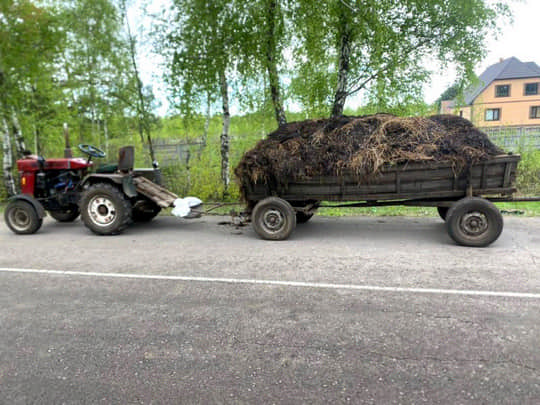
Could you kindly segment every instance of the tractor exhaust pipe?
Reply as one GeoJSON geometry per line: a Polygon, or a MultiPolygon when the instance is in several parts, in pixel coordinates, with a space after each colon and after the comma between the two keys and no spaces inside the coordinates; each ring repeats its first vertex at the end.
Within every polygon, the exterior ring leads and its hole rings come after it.
{"type": "Polygon", "coordinates": [[[64,158],[71,158],[73,157],[72,152],[70,147],[69,134],[68,124],[64,122],[63,127],[64,137],[65,141],[64,158]]]}

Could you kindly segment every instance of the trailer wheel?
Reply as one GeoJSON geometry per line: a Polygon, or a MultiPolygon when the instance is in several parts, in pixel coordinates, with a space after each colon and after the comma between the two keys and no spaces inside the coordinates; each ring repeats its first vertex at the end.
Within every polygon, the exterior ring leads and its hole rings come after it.
{"type": "Polygon", "coordinates": [[[73,222],[80,214],[80,212],[78,206],[74,205],[71,208],[63,210],[57,211],[49,211],[49,215],[57,221],[60,222],[73,222]]]}
{"type": "Polygon", "coordinates": [[[446,221],[447,214],[449,209],[449,207],[439,206],[437,208],[438,213],[440,217],[443,221],[446,221]]]}
{"type": "Polygon", "coordinates": [[[503,218],[500,212],[492,202],[481,198],[473,197],[467,197],[458,201],[451,206],[446,217],[447,231],[454,241],[461,245],[475,247],[483,247],[487,246],[496,240],[501,234],[503,227],[503,218]]]}
{"type": "Polygon", "coordinates": [[[83,192],[80,202],[80,206],[81,216],[84,223],[91,231],[99,235],[111,235],[121,233],[131,222],[132,209],[131,204],[124,194],[116,187],[107,183],[98,183],[91,186],[83,192]]]}
{"type": "Polygon", "coordinates": [[[290,203],[280,198],[274,197],[269,197],[257,203],[252,212],[252,221],[254,230],[261,238],[269,240],[282,240],[287,239],[296,227],[296,214],[290,203]]]}
{"type": "Polygon", "coordinates": [[[43,219],[39,217],[34,207],[28,202],[19,200],[15,200],[8,203],[4,213],[5,221],[9,228],[16,234],[32,234],[38,231],[42,225],[43,219]]]}

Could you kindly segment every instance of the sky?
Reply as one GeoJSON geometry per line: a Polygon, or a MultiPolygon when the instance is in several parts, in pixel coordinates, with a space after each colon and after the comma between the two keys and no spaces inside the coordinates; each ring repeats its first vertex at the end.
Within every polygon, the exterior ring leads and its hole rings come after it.
{"type": "MultiPolygon", "coordinates": [[[[540,0],[509,0],[511,9],[513,13],[513,22],[504,24],[497,38],[492,37],[487,40],[487,54],[483,61],[476,66],[475,72],[478,76],[489,66],[499,62],[501,58],[505,59],[513,56],[524,62],[534,62],[540,65],[540,47],[538,47],[538,38],[540,34],[540,0]]],[[[152,84],[156,96],[162,105],[158,110],[158,115],[165,115],[168,111],[168,105],[166,97],[166,87],[161,78],[161,69],[159,65],[160,58],[153,55],[147,50],[143,50],[139,56],[139,61],[143,83],[152,84]]],[[[436,66],[427,66],[433,73],[431,81],[427,83],[424,88],[425,101],[429,103],[433,102],[450,86],[456,81],[456,71],[451,66],[443,70],[436,66]]],[[[150,2],[150,11],[155,12],[166,5],[169,0],[155,0],[150,2]]],[[[347,104],[348,107],[356,108],[361,101],[359,97],[352,97],[347,104]]],[[[132,10],[130,19],[138,22],[140,15],[137,11],[132,10]]],[[[236,114],[241,111],[232,111],[236,114]]]]}
{"type": "MultiPolygon", "coordinates": [[[[482,74],[487,67],[499,62],[501,58],[506,59],[513,56],[524,62],[534,62],[540,65],[540,48],[537,44],[537,41],[540,36],[540,0],[529,0],[525,1],[515,1],[509,5],[513,13],[514,23],[503,25],[498,38],[490,37],[487,43],[487,54],[483,61],[476,67],[475,72],[478,76],[482,74]]],[[[435,101],[447,88],[453,84],[456,77],[455,71],[451,69],[443,71],[435,71],[431,82],[424,87],[425,99],[428,103],[435,101]]]]}

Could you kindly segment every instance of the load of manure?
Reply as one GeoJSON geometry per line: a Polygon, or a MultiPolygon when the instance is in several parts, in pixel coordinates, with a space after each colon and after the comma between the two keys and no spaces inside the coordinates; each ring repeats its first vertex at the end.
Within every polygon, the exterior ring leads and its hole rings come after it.
{"type": "Polygon", "coordinates": [[[499,155],[505,153],[488,139],[487,135],[476,128],[467,120],[454,115],[436,115],[429,117],[399,117],[389,114],[378,114],[355,117],[350,116],[294,122],[281,126],[262,140],[252,149],[246,152],[235,171],[241,187],[241,193],[245,195],[243,185],[248,182],[255,183],[286,184],[290,181],[310,178],[316,176],[338,176],[346,173],[355,175],[360,183],[368,182],[379,173],[384,165],[394,165],[409,162],[450,162],[457,174],[474,164],[495,155],[499,155]]]}

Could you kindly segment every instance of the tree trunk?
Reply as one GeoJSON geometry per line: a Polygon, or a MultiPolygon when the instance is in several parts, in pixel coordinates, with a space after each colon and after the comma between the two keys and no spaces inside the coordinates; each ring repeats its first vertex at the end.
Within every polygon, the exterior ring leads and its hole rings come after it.
{"type": "Polygon", "coordinates": [[[108,156],[109,152],[109,137],[108,130],[107,119],[105,116],[104,121],[104,129],[105,147],[105,152],[108,156]]]}
{"type": "Polygon", "coordinates": [[[266,65],[268,74],[271,97],[275,112],[276,120],[279,126],[286,124],[286,117],[282,102],[278,71],[277,68],[277,53],[278,53],[276,41],[276,17],[278,5],[276,0],[268,0],[268,5],[266,17],[267,30],[266,55],[266,65]]]}
{"type": "Polygon", "coordinates": [[[221,151],[221,178],[224,188],[223,196],[228,196],[229,178],[229,138],[230,116],[229,107],[228,84],[224,71],[220,72],[220,86],[223,110],[223,114],[222,123],[223,121],[222,132],[220,137],[221,151]]]}
{"type": "Polygon", "coordinates": [[[148,109],[144,98],[143,89],[143,85],[140,76],[136,59],[136,41],[131,30],[127,13],[127,8],[125,0],[122,0],[122,6],[127,30],[129,46],[130,58],[136,83],[136,87],[138,99],[137,108],[140,135],[144,143],[144,138],[143,131],[146,136],[146,140],[149,150],[150,159],[152,163],[156,161],[153,146],[151,135],[148,109]]]}
{"type": "Polygon", "coordinates": [[[342,9],[339,16],[339,23],[338,27],[339,37],[339,49],[338,72],[338,78],[337,85],[331,116],[334,117],[343,115],[344,106],[348,94],[347,90],[350,65],[350,60],[352,28],[349,16],[350,10],[342,9]]]}
{"type": "Polygon", "coordinates": [[[22,135],[22,130],[15,111],[12,109],[12,116],[13,134],[15,142],[16,150],[17,154],[17,158],[22,158],[26,149],[26,147],[23,134],[22,135]]]}
{"type": "Polygon", "coordinates": [[[208,92],[207,99],[207,103],[206,116],[205,120],[203,134],[202,143],[203,149],[207,144],[209,127],[211,116],[211,103],[210,92],[208,92]]]}
{"type": "Polygon", "coordinates": [[[205,120],[201,142],[201,144],[198,150],[198,151],[197,155],[199,159],[204,149],[206,148],[208,139],[209,126],[211,118],[211,103],[210,92],[208,92],[207,95],[207,107],[205,120]]]}
{"type": "Polygon", "coordinates": [[[13,164],[11,142],[11,138],[9,128],[6,119],[2,117],[3,131],[3,174],[5,187],[9,197],[17,193],[15,182],[12,173],[12,168],[13,164]]]}
{"type": "Polygon", "coordinates": [[[41,148],[40,135],[41,133],[40,128],[38,125],[34,125],[34,153],[39,156],[40,154],[41,156],[41,148]]]}

